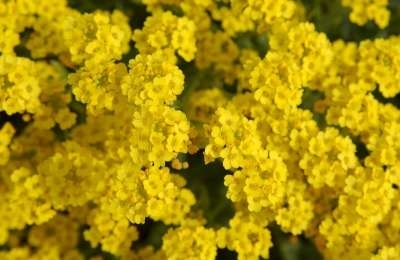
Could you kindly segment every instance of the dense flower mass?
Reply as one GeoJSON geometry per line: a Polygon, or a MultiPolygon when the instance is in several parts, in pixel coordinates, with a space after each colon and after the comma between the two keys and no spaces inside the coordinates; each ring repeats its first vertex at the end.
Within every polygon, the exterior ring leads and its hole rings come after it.
{"type": "Polygon", "coordinates": [[[297,249],[309,243],[316,257],[327,259],[400,260],[400,34],[390,24],[399,21],[400,2],[384,0],[299,1],[293,0],[118,0],[109,1],[0,0],[0,259],[153,259],[192,260],[231,259],[248,260],[273,257],[289,246],[297,249]],[[332,36],[314,15],[325,8],[342,8],[347,30],[366,31],[365,37],[351,39],[332,36]],[[327,6],[316,10],[321,3],[327,6]]]}

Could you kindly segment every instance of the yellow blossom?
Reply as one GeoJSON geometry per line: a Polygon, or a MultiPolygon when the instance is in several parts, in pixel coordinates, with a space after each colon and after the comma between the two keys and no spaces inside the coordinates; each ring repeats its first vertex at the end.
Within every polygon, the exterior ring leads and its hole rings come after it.
{"type": "Polygon", "coordinates": [[[174,229],[170,229],[163,237],[163,244],[162,249],[168,259],[199,259],[204,260],[208,259],[210,260],[215,259],[216,255],[217,248],[216,243],[216,237],[215,233],[212,229],[208,229],[201,226],[184,226],[174,229]]]}

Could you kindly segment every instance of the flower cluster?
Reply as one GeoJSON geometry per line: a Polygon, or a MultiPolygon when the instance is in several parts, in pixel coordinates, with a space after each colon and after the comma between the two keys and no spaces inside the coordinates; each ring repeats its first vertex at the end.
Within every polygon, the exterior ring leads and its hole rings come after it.
{"type": "Polygon", "coordinates": [[[367,23],[367,21],[372,20],[381,28],[385,28],[389,23],[390,13],[386,7],[389,1],[387,0],[342,0],[342,4],[347,7],[351,7],[350,20],[359,25],[363,25],[367,23]]]}
{"type": "MultiPolygon", "coordinates": [[[[235,251],[241,260],[268,258],[273,247],[274,229],[311,240],[326,259],[400,259],[400,112],[398,98],[400,94],[400,36],[396,35],[353,42],[330,38],[307,19],[306,9],[299,1],[289,0],[183,0],[166,0],[120,1],[110,11],[105,8],[84,12],[73,8],[73,1],[39,0],[0,0],[0,259],[85,259],[110,254],[121,259],[215,259],[221,251],[235,251]],[[207,183],[207,164],[219,165],[223,168],[219,191],[224,191],[224,203],[208,197],[201,187],[215,189],[215,183],[207,183]],[[213,222],[204,205],[204,200],[214,201],[216,209],[225,203],[232,206],[232,214],[224,216],[222,223],[213,222]],[[191,158],[201,158],[202,167],[193,166],[191,158]],[[145,230],[150,225],[155,233],[145,230]]],[[[386,28],[391,19],[387,0],[342,1],[343,6],[351,8],[349,20],[361,26],[372,20],[380,28],[386,28]]]]}

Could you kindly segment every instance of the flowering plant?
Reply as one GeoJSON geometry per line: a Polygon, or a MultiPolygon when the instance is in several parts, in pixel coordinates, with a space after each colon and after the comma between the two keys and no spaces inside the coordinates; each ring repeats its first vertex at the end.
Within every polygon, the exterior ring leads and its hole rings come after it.
{"type": "Polygon", "coordinates": [[[118,0],[108,1],[46,0],[0,0],[0,259],[260,259],[400,259],[400,35],[400,1],[376,0],[302,0],[118,0]]]}

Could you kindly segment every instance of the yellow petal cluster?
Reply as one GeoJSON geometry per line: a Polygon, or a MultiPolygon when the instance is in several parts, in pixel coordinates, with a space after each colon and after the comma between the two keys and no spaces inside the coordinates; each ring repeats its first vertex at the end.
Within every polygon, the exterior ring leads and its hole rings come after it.
{"type": "MultiPolygon", "coordinates": [[[[313,241],[326,259],[400,259],[400,241],[400,111],[398,105],[400,90],[400,37],[396,35],[354,42],[331,40],[308,21],[301,1],[283,0],[183,0],[141,0],[148,13],[141,27],[132,28],[135,15],[126,10],[80,12],[70,7],[66,1],[0,0],[0,259],[87,259],[82,244],[91,250],[106,252],[123,259],[216,259],[220,248],[235,251],[242,260],[268,258],[273,244],[270,228],[275,226],[287,233],[304,236],[313,241]],[[203,210],[196,180],[204,177],[189,159],[195,152],[206,164],[219,161],[225,170],[222,189],[235,211],[225,224],[215,224],[203,210]],[[143,243],[143,227],[155,222],[165,227],[165,233],[159,234],[160,246],[143,243]]],[[[342,0],[343,6],[350,8],[350,20],[361,26],[372,20],[382,29],[389,24],[388,0],[342,0]]],[[[213,183],[200,183],[205,186],[214,188],[213,183]]]]}
{"type": "Polygon", "coordinates": [[[388,9],[387,11],[388,0],[341,0],[343,6],[349,7],[351,10],[350,17],[349,15],[350,20],[358,25],[362,25],[366,24],[369,20],[373,20],[380,28],[384,28],[388,25],[390,17],[390,13],[388,9]]]}

